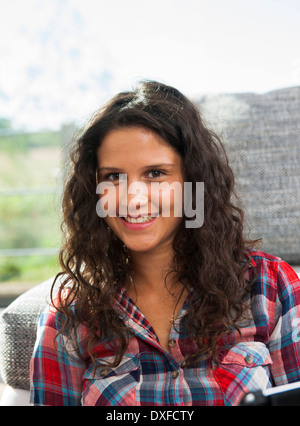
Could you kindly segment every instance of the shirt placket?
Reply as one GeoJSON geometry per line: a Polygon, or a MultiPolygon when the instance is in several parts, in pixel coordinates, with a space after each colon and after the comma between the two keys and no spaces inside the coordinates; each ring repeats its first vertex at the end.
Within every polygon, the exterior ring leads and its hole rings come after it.
{"type": "Polygon", "coordinates": [[[160,350],[163,350],[159,342],[156,334],[154,330],[143,314],[134,303],[125,290],[121,289],[115,300],[114,308],[117,313],[127,326],[133,333],[137,337],[143,340],[149,344],[160,350]]]}
{"type": "Polygon", "coordinates": [[[174,364],[174,360],[179,367],[184,361],[184,359],[180,350],[178,329],[180,328],[180,322],[186,312],[186,307],[187,301],[184,305],[171,329],[169,343],[170,353],[164,350],[160,344],[157,336],[154,330],[143,314],[135,304],[124,289],[121,289],[119,295],[116,297],[115,310],[135,335],[166,354],[171,359],[174,364]]]}
{"type": "Polygon", "coordinates": [[[115,306],[116,310],[126,324],[137,338],[141,339],[151,345],[155,349],[161,352],[165,360],[163,364],[169,364],[170,370],[168,371],[164,370],[165,378],[165,387],[170,390],[167,393],[168,397],[166,402],[176,405],[191,405],[191,394],[184,377],[184,357],[181,352],[180,345],[180,335],[178,331],[181,325],[180,323],[186,312],[187,306],[187,302],[185,303],[174,324],[171,329],[169,341],[169,352],[164,349],[160,344],[156,333],[142,313],[130,298],[125,291],[122,291],[115,306]]]}

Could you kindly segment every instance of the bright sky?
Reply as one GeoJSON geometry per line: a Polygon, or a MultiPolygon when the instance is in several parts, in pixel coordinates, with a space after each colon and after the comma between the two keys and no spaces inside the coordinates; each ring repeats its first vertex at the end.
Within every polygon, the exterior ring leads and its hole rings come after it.
{"type": "Polygon", "coordinates": [[[58,128],[62,122],[73,120],[82,121],[105,101],[120,90],[130,89],[139,79],[147,78],[160,80],[176,87],[187,95],[194,98],[204,93],[231,92],[262,92],[290,86],[300,85],[300,0],[100,0],[0,0],[0,117],[11,118],[15,124],[29,129],[58,128]]]}

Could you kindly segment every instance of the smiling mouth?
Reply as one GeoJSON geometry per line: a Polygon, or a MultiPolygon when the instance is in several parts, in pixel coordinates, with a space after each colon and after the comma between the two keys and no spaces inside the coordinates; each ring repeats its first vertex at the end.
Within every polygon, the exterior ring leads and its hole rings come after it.
{"type": "Polygon", "coordinates": [[[129,223],[136,224],[146,223],[151,221],[157,217],[158,216],[146,216],[134,218],[132,217],[128,217],[128,216],[126,217],[122,217],[122,219],[129,223]]]}

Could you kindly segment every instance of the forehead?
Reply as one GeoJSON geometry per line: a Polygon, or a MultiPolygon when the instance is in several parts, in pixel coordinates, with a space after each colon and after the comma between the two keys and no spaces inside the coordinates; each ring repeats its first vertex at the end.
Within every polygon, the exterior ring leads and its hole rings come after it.
{"type": "Polygon", "coordinates": [[[104,138],[98,150],[98,164],[107,165],[103,163],[128,163],[139,164],[145,162],[149,163],[150,160],[155,163],[171,162],[181,162],[181,157],[168,143],[154,132],[145,128],[137,127],[128,127],[130,128],[119,129],[110,131],[104,138]]]}

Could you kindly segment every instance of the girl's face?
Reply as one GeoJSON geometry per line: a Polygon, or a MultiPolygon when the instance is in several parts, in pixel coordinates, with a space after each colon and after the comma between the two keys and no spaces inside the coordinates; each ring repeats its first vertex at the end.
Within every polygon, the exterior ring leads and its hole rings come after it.
{"type": "Polygon", "coordinates": [[[97,154],[98,162],[98,190],[100,200],[100,204],[106,213],[105,221],[110,228],[123,242],[129,250],[137,252],[147,252],[160,249],[164,250],[171,247],[174,237],[182,220],[181,213],[183,209],[183,173],[182,160],[179,154],[165,141],[153,132],[147,129],[139,127],[130,127],[110,131],[103,140],[97,154]]]}

